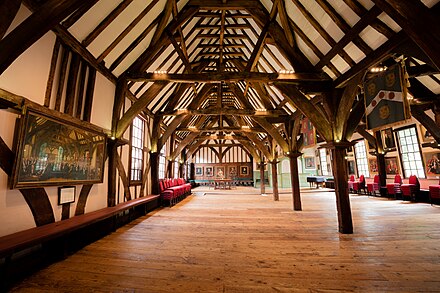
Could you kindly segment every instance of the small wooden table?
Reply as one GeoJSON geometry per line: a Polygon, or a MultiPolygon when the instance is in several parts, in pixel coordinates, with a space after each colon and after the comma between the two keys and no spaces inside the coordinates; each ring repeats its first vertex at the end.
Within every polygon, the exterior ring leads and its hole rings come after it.
{"type": "Polygon", "coordinates": [[[232,179],[214,179],[214,189],[231,189],[231,187],[232,179]]]}

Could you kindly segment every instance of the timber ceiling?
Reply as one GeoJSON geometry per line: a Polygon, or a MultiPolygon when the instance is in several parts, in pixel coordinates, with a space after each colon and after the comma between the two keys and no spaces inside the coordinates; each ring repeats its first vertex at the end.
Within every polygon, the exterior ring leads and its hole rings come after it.
{"type": "MultiPolygon", "coordinates": [[[[419,104],[436,101],[440,92],[439,51],[434,52],[440,38],[438,18],[439,12],[438,0],[389,1],[379,0],[157,0],[94,0],[92,4],[80,4],[77,10],[53,29],[61,39],[70,44],[89,62],[110,80],[127,82],[128,96],[133,102],[141,100],[147,115],[162,115],[164,124],[175,128],[178,139],[194,146],[200,141],[209,140],[217,144],[233,138],[229,143],[264,141],[273,128],[285,139],[286,133],[285,122],[301,116],[295,104],[282,89],[284,85],[293,85],[315,104],[322,103],[321,93],[343,86],[359,73],[367,75],[373,66],[387,66],[405,60],[411,83],[410,91],[419,104]]],[[[49,1],[26,0],[25,4],[34,11],[49,1]]],[[[362,99],[360,90],[355,101],[362,99]]]]}

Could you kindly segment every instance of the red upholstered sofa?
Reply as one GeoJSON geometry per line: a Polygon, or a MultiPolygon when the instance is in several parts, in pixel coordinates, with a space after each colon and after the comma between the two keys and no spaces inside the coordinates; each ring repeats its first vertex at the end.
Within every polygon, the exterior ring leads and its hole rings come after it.
{"type": "Polygon", "coordinates": [[[179,178],[177,179],[161,179],[159,182],[159,187],[162,203],[168,203],[169,207],[175,204],[186,197],[187,195],[191,194],[191,183],[186,183],[184,179],[179,178]]]}

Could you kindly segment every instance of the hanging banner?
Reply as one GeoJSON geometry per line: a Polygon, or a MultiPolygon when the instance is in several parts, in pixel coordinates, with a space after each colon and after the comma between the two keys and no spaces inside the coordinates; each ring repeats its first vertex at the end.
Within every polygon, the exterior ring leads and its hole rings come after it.
{"type": "Polygon", "coordinates": [[[364,83],[365,101],[367,124],[367,129],[373,129],[405,120],[409,118],[409,107],[406,96],[406,88],[403,83],[404,79],[403,70],[399,63],[380,74],[364,83]]]}
{"type": "Polygon", "coordinates": [[[301,128],[301,132],[303,136],[303,146],[306,147],[311,147],[315,145],[316,143],[316,134],[315,129],[313,125],[307,117],[303,117],[302,122],[301,128]]]}

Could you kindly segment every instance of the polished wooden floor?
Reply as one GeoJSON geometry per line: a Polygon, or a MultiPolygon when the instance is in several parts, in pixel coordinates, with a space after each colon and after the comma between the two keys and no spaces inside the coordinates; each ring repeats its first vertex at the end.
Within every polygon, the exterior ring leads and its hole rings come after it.
{"type": "Polygon", "coordinates": [[[225,192],[195,189],[195,194],[173,207],[160,209],[121,228],[64,260],[37,273],[12,289],[15,292],[253,292],[440,292],[440,207],[422,203],[413,203],[363,196],[352,195],[351,200],[355,232],[351,235],[338,234],[334,192],[304,189],[302,193],[303,212],[293,212],[290,193],[280,193],[280,202],[274,202],[271,197],[260,196],[257,189],[241,188],[225,192]]]}

